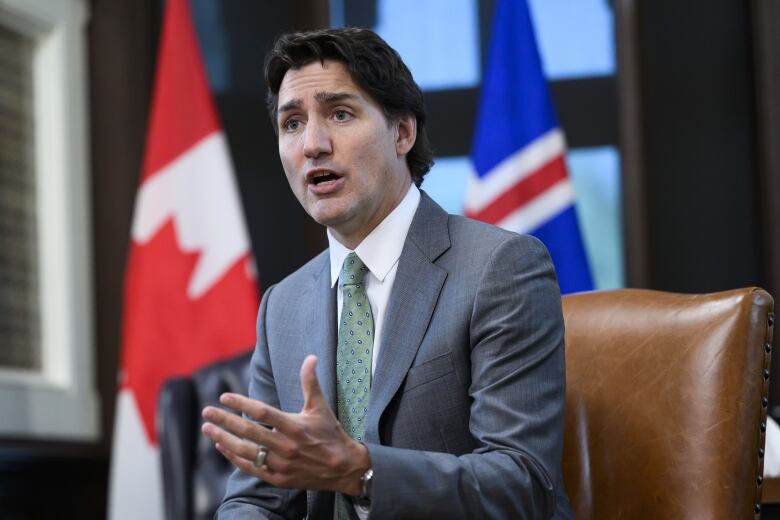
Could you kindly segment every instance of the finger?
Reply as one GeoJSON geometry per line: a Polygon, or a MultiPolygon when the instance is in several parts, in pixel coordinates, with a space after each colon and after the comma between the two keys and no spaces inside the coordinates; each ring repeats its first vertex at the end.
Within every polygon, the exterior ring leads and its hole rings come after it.
{"type": "Polygon", "coordinates": [[[295,414],[291,414],[280,410],[260,401],[254,400],[239,394],[229,393],[225,393],[220,396],[221,403],[243,413],[255,420],[275,428],[286,435],[290,435],[292,432],[297,431],[296,426],[295,414]]]}
{"type": "Polygon", "coordinates": [[[233,413],[211,406],[209,406],[203,409],[203,418],[210,423],[212,423],[240,438],[247,439],[257,444],[260,444],[278,449],[282,439],[280,439],[278,434],[264,426],[255,424],[255,423],[233,413]]]}
{"type": "Polygon", "coordinates": [[[225,446],[219,443],[215,444],[215,446],[218,451],[235,466],[243,472],[254,477],[263,478],[260,476],[261,468],[256,467],[253,463],[231,451],[225,446]]]}
{"type": "Polygon", "coordinates": [[[240,470],[245,473],[277,487],[286,487],[288,483],[286,477],[275,472],[268,467],[268,463],[259,468],[254,465],[253,461],[249,461],[235,454],[221,444],[217,444],[216,447],[221,454],[240,470]]]}
{"type": "MultiPolygon", "coordinates": [[[[233,455],[234,463],[236,458],[247,462],[256,468],[258,467],[254,464],[261,446],[253,442],[238,438],[229,433],[209,423],[205,423],[202,428],[203,433],[213,441],[217,449],[224,454],[228,452],[233,455]]],[[[270,473],[274,473],[274,468],[284,468],[288,465],[287,461],[278,455],[276,451],[272,448],[266,446],[266,457],[263,465],[270,473]]]]}
{"type": "Polygon", "coordinates": [[[291,415],[265,403],[239,394],[231,393],[223,393],[220,397],[221,403],[243,413],[255,420],[271,426],[276,426],[276,422],[287,420],[291,415]]]}
{"type": "Polygon", "coordinates": [[[259,448],[258,444],[248,440],[237,437],[231,433],[210,423],[204,423],[202,427],[202,432],[216,444],[218,444],[227,449],[237,456],[250,461],[254,461],[259,448]]]}
{"type": "Polygon", "coordinates": [[[314,355],[308,355],[302,364],[300,372],[301,387],[304,399],[303,411],[310,411],[317,408],[328,407],[319,384],[316,374],[317,357],[314,355]]]}

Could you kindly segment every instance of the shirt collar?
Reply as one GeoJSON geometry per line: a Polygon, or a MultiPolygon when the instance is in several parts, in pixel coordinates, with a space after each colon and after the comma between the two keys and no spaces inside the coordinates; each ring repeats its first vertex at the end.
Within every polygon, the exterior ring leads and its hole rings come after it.
{"type": "MultiPolygon", "coordinates": [[[[383,281],[392,268],[399,260],[407,234],[420,200],[420,193],[416,185],[412,184],[399,204],[363,240],[354,251],[376,278],[383,281]]],[[[338,281],[340,272],[345,258],[351,251],[337,240],[328,228],[327,234],[329,245],[329,250],[331,273],[331,287],[335,286],[338,281]]]]}

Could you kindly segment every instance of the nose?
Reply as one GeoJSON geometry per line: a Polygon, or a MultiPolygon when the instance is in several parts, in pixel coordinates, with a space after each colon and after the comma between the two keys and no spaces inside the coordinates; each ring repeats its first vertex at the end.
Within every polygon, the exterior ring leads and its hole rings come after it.
{"type": "Polygon", "coordinates": [[[330,134],[326,123],[320,121],[315,118],[310,118],[306,125],[304,132],[304,142],[303,147],[304,155],[308,158],[316,158],[322,155],[332,153],[332,147],[330,134]]]}

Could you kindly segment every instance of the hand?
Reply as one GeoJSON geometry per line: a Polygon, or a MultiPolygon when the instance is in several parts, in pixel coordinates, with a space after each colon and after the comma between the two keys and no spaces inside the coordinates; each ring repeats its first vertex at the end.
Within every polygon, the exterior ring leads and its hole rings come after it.
{"type": "Polygon", "coordinates": [[[240,412],[257,421],[270,425],[270,429],[219,408],[208,406],[203,411],[204,423],[202,432],[213,441],[221,454],[242,471],[277,487],[337,491],[354,497],[361,493],[361,477],[371,464],[367,448],[347,435],[325,400],[316,377],[316,356],[310,355],[302,363],[300,375],[304,404],[300,413],[287,413],[261,402],[238,394],[226,393],[220,396],[221,403],[240,412]],[[254,465],[259,445],[266,446],[268,453],[263,466],[259,468],[254,465]]]}

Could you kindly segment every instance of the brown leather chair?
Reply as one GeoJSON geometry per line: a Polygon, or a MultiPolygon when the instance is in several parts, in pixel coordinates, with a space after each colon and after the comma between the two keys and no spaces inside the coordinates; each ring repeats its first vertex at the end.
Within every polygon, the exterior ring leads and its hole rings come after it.
{"type": "Polygon", "coordinates": [[[716,519],[759,518],[762,486],[764,433],[766,419],[774,301],[765,291],[753,288],[703,295],[687,295],[641,290],[622,290],[567,295],[563,300],[566,334],[567,403],[564,455],[564,473],[567,490],[577,519],[716,519]]]}

